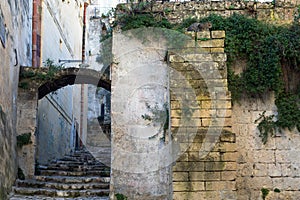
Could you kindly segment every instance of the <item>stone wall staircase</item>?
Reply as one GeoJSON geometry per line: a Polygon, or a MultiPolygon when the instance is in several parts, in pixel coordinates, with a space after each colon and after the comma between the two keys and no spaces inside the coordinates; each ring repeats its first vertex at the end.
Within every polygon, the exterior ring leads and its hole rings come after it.
{"type": "Polygon", "coordinates": [[[86,150],[78,150],[71,155],[67,155],[61,159],[53,161],[48,166],[39,166],[37,170],[37,174],[33,179],[27,180],[17,180],[13,189],[14,194],[9,200],[23,200],[32,199],[36,200],[43,199],[78,199],[82,200],[86,199],[109,200],[110,168],[99,162],[93,157],[91,153],[86,150]]]}

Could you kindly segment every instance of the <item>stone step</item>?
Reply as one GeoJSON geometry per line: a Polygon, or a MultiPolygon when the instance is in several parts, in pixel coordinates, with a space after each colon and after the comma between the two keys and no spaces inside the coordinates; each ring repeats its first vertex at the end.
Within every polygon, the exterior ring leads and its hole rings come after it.
{"type": "Polygon", "coordinates": [[[100,196],[94,197],[78,197],[68,198],[54,197],[50,197],[38,195],[33,196],[19,195],[15,195],[8,199],[11,200],[109,200],[109,197],[98,197],[100,196]]]}
{"type": "Polygon", "coordinates": [[[33,196],[40,195],[44,195],[50,197],[74,197],[85,196],[83,197],[92,196],[108,196],[109,194],[109,189],[89,190],[59,190],[53,189],[37,188],[13,187],[13,189],[16,194],[29,195],[33,196]]]}
{"type": "Polygon", "coordinates": [[[79,157],[84,156],[94,156],[88,151],[84,152],[76,151],[70,154],[67,155],[74,156],[81,156],[79,157]]]}
{"type": "Polygon", "coordinates": [[[80,176],[75,177],[61,176],[35,176],[35,180],[42,181],[50,182],[67,183],[109,183],[110,181],[110,177],[100,177],[96,176],[92,177],[80,176]]]}
{"type": "Polygon", "coordinates": [[[78,156],[67,155],[62,158],[58,160],[64,160],[68,161],[68,160],[72,161],[83,160],[91,160],[95,161],[95,159],[92,155],[78,156]]]}
{"type": "Polygon", "coordinates": [[[39,175],[35,176],[34,179],[26,180],[17,180],[14,187],[13,186],[14,196],[9,200],[26,200],[30,199],[35,200],[61,199],[100,200],[109,200],[110,174],[110,167],[109,167],[95,159],[95,157],[85,149],[74,152],[73,154],[64,156],[62,159],[54,160],[48,165],[40,165],[37,172],[39,175]]]}
{"type": "Polygon", "coordinates": [[[49,164],[60,164],[75,165],[87,165],[85,164],[94,165],[104,165],[104,164],[98,161],[69,161],[59,160],[55,160],[57,161],[53,161],[49,164]]]}
{"type": "Polygon", "coordinates": [[[77,171],[72,171],[48,170],[40,170],[39,173],[40,175],[51,176],[94,176],[109,177],[110,175],[110,171],[77,171]]]}
{"type": "Polygon", "coordinates": [[[16,186],[19,187],[41,188],[48,188],[60,190],[78,190],[97,189],[109,189],[109,184],[107,183],[75,183],[69,184],[71,183],[50,182],[45,182],[34,180],[17,180],[16,182],[16,186]]]}
{"type": "Polygon", "coordinates": [[[87,161],[83,162],[84,161],[80,162],[82,161],[66,161],[56,160],[58,161],[53,161],[49,164],[47,165],[61,165],[76,166],[82,166],[87,165],[96,166],[94,165],[99,166],[105,166],[104,164],[98,161],[94,162],[87,161]]]}
{"type": "Polygon", "coordinates": [[[53,161],[49,164],[58,164],[73,165],[82,165],[86,164],[93,165],[99,164],[99,162],[91,161],[83,161],[85,162],[81,161],[69,161],[59,160],[55,160],[57,161],[53,161]]]}
{"type": "Polygon", "coordinates": [[[71,165],[55,164],[57,165],[54,164],[47,166],[40,166],[39,165],[38,170],[58,170],[63,171],[93,171],[97,170],[102,171],[110,171],[110,168],[103,165],[71,165]]]}

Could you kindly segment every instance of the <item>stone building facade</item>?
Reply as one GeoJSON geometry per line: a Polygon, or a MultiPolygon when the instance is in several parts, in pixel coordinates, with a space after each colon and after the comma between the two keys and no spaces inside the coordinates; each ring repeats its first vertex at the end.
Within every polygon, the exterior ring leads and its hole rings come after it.
{"type": "MultiPolygon", "coordinates": [[[[18,124],[17,122],[18,135],[22,135],[27,133],[31,133],[31,143],[25,145],[21,148],[18,148],[18,154],[19,166],[26,178],[34,176],[35,164],[46,164],[52,160],[61,157],[75,148],[76,132],[80,135],[83,142],[85,142],[86,128],[85,114],[87,109],[84,103],[87,96],[86,86],[82,85],[75,86],[68,86],[46,96],[38,101],[38,95],[37,91],[29,91],[21,87],[19,88],[18,105],[18,124]],[[33,109],[37,104],[39,109],[33,109]],[[22,121],[26,118],[26,122],[22,121]]],[[[47,60],[55,66],[70,67],[69,62],[76,66],[81,63],[84,56],[82,53],[83,35],[83,21],[84,1],[42,1],[34,14],[37,12],[41,23],[40,30],[32,33],[40,32],[37,36],[37,47],[34,45],[39,54],[35,60],[36,65],[41,67],[47,65],[47,60]],[[72,62],[76,59],[76,63],[72,62]]],[[[28,66],[32,65],[29,62],[28,66]]]]}
{"type": "MultiPolygon", "coordinates": [[[[102,162],[109,166],[110,166],[110,146],[111,148],[110,139],[110,94],[111,93],[102,88],[98,88],[93,85],[88,85],[88,99],[87,128],[87,141],[86,145],[91,152],[102,162]]],[[[109,70],[110,66],[103,63],[101,56],[101,42],[104,36],[109,30],[109,18],[104,19],[102,16],[108,13],[115,6],[118,1],[99,1],[95,0],[88,6],[87,11],[88,26],[87,47],[88,51],[87,62],[90,68],[94,69],[102,73],[105,73],[105,71],[109,70]]]]}
{"type": "MultiPolygon", "coordinates": [[[[66,86],[58,90],[54,93],[48,95],[38,101],[38,108],[37,147],[37,162],[41,164],[46,164],[53,159],[61,157],[74,149],[75,128],[82,137],[81,140],[85,141],[86,128],[86,124],[84,120],[86,111],[84,101],[87,95],[86,86],[82,85],[66,86]]],[[[49,1],[47,0],[42,2],[42,20],[41,51],[41,61],[44,66],[47,59],[54,61],[54,64],[58,65],[62,64],[64,67],[81,65],[82,55],[83,21],[84,1],[49,1]],[[59,62],[59,60],[70,60],[71,63],[64,61],[59,62]],[[74,60],[79,60],[79,62],[71,62],[74,60]]]]}
{"type": "Polygon", "coordinates": [[[16,134],[17,96],[18,87],[19,67],[22,65],[31,65],[31,27],[32,5],[32,1],[22,1],[14,0],[12,1],[1,1],[0,4],[0,58],[1,56],[0,65],[0,142],[0,199],[6,199],[17,174],[17,163],[16,140],[17,132],[16,134]]]}
{"type": "MultiPolygon", "coordinates": [[[[187,48],[179,53],[170,51],[167,62],[177,68],[183,76],[172,81],[172,74],[170,74],[170,103],[172,133],[176,142],[181,140],[178,145],[186,149],[176,161],[172,169],[172,179],[163,179],[172,185],[173,190],[166,199],[263,199],[262,193],[268,191],[267,199],[299,199],[298,185],[299,164],[298,160],[299,150],[299,135],[297,130],[290,131],[284,130],[270,139],[266,145],[262,144],[255,121],[264,110],[268,114],[276,114],[276,108],[273,93],[267,94],[261,99],[244,99],[238,104],[231,104],[230,93],[225,89],[225,93],[221,99],[223,103],[218,102],[216,107],[212,104],[214,96],[205,91],[205,85],[201,79],[204,73],[199,78],[192,68],[199,65],[198,69],[211,72],[212,66],[201,65],[201,62],[224,63],[217,67],[222,78],[218,80],[226,87],[226,55],[222,60],[223,50],[224,44],[220,32],[221,37],[216,36],[207,41],[199,41],[197,45],[192,41],[186,44],[187,48]],[[192,89],[197,88],[195,93],[191,92],[199,105],[198,112],[192,114],[197,119],[192,126],[183,126],[183,104],[176,100],[177,96],[173,94],[184,79],[188,79],[192,89]],[[224,122],[220,137],[205,138],[214,121],[213,117],[222,114],[224,122]],[[203,158],[199,152],[207,147],[212,147],[203,158]],[[191,50],[194,46],[197,50],[191,50]]],[[[288,24],[294,21],[294,17],[298,15],[300,2],[279,0],[274,2],[234,1],[207,1],[157,4],[152,8],[154,12],[164,12],[165,16],[172,22],[179,22],[183,19],[193,17],[200,19],[214,13],[225,17],[237,13],[275,24],[288,24]]],[[[131,161],[132,165],[139,166],[144,170],[153,167],[151,162],[140,163],[130,157],[129,160],[123,160],[120,153],[119,148],[129,145],[130,152],[141,150],[139,145],[135,149],[133,144],[139,144],[138,139],[130,137],[134,131],[128,127],[122,127],[117,120],[126,120],[126,116],[119,110],[125,109],[123,99],[118,98],[113,93],[118,90],[116,83],[122,82],[131,71],[127,67],[136,62],[126,60],[124,55],[129,49],[123,49],[122,58],[115,60],[116,64],[112,71],[112,127],[112,143],[122,141],[120,145],[113,145],[112,154],[112,163],[117,166],[131,161]]],[[[133,199],[138,199],[140,194],[145,199],[157,199],[154,188],[150,194],[145,190],[154,182],[149,183],[143,179],[143,174],[136,175],[121,173],[112,166],[112,192],[123,193],[133,199]],[[137,192],[142,190],[143,195],[137,192]],[[119,180],[124,181],[121,185],[119,180]]],[[[144,101],[149,91],[145,90],[139,97],[144,101]]],[[[145,175],[151,180],[155,181],[155,173],[145,175]]],[[[134,54],[138,60],[143,60],[144,54],[134,54]]],[[[243,62],[238,62],[236,69],[243,68],[243,62]]],[[[179,91],[188,92],[188,84],[179,91]]],[[[129,52],[139,51],[138,45],[129,52]]],[[[122,48],[115,48],[114,53],[120,52],[122,48]]],[[[118,39],[113,42],[118,43],[123,40],[118,39]]],[[[144,82],[151,80],[145,78],[144,82]]],[[[133,83],[139,83],[136,79],[133,83]]],[[[154,56],[153,60],[159,58],[154,56]]]]}
{"type": "MultiPolygon", "coordinates": [[[[163,40],[147,45],[141,41],[131,40],[130,46],[124,39],[127,35],[116,38],[113,51],[117,57],[113,62],[112,105],[112,181],[111,185],[112,199],[116,193],[122,193],[133,199],[198,199],[262,199],[261,190],[265,189],[270,192],[265,199],[299,199],[299,147],[300,138],[297,131],[284,131],[270,139],[265,146],[261,143],[255,121],[264,110],[269,114],[276,114],[273,94],[268,94],[262,100],[243,99],[240,104],[230,105],[230,94],[226,88],[226,56],[223,51],[224,45],[224,32],[220,31],[204,37],[212,37],[205,41],[188,40],[185,51],[168,50],[163,40]],[[204,89],[203,74],[207,75],[208,83],[224,88],[218,94],[204,89]],[[208,133],[212,124],[220,135],[211,132],[211,137],[205,138],[203,133],[208,133]],[[182,76],[167,71],[166,63],[170,64],[175,71],[179,71],[182,76]],[[164,151],[159,150],[171,143],[172,138],[176,142],[164,151]],[[182,88],[179,87],[180,80],[188,80],[182,88]],[[212,69],[218,69],[219,76],[210,73],[212,69]],[[217,95],[221,95],[216,104],[212,102],[217,95]],[[169,130],[163,128],[166,123],[169,118],[169,130]],[[220,123],[213,121],[214,117],[221,119],[220,123]],[[195,69],[203,70],[202,74],[196,73],[195,69]],[[188,121],[187,126],[183,126],[184,119],[188,121]],[[164,106],[166,102],[171,102],[169,107],[164,106]],[[132,57],[124,56],[129,51],[132,57]],[[180,103],[179,96],[186,100],[180,103]],[[185,108],[183,103],[191,103],[185,108]],[[141,156],[136,159],[135,154],[141,156]],[[177,151],[183,149],[187,151],[177,151]]],[[[36,106],[36,102],[28,101],[37,97],[19,89],[19,97],[23,95],[27,101],[17,105],[19,66],[31,65],[31,24],[30,20],[32,13],[32,1],[10,1],[0,3],[0,54],[2,59],[0,63],[0,135],[0,199],[5,199],[15,179],[18,166],[16,146],[16,135],[30,132],[34,138],[37,116],[40,121],[50,121],[55,118],[58,128],[46,122],[39,128],[51,130],[56,134],[61,129],[67,130],[69,135],[74,124],[73,118],[80,118],[79,113],[70,114],[70,111],[80,98],[73,89],[67,88],[65,92],[50,95],[49,99],[40,104],[39,113],[34,112],[28,113],[29,104],[36,106]],[[74,94],[72,98],[65,94],[74,94]],[[64,109],[57,109],[61,104],[64,109]],[[28,126],[23,128],[20,124],[28,126]]],[[[276,0],[275,4],[246,1],[209,1],[157,4],[155,12],[167,10],[166,16],[175,23],[191,16],[201,18],[213,13],[227,16],[236,13],[244,14],[274,23],[290,23],[298,12],[299,1],[276,0]]],[[[54,36],[44,38],[42,46],[43,50],[42,59],[76,59],[81,56],[80,37],[82,30],[81,18],[82,8],[78,1],[44,1],[44,18],[47,22],[43,29],[44,34],[54,36]],[[76,18],[78,31],[65,20],[67,6],[71,6],[76,12],[68,13],[76,18]]],[[[35,159],[35,153],[25,148],[35,149],[38,144],[34,142],[22,149],[19,164],[27,158],[35,159]]],[[[65,146],[61,149],[55,148],[51,154],[57,156],[61,153],[69,151],[69,147],[65,146]]],[[[52,138],[45,140],[45,145],[51,146],[50,142],[66,136],[50,134],[52,138]]],[[[30,169],[24,170],[26,176],[34,171],[32,164],[30,169]]],[[[64,139],[64,144],[70,144],[70,137],[64,139]]],[[[52,155],[40,150],[40,155],[52,155]]],[[[40,162],[49,162],[42,156],[40,162]]],[[[146,40],[154,36],[145,34],[146,40]]]]}

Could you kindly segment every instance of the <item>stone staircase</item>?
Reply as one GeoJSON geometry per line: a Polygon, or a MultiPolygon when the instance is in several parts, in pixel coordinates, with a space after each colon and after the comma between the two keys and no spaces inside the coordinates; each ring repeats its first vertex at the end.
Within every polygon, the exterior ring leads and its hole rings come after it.
{"type": "Polygon", "coordinates": [[[91,153],[86,150],[78,150],[71,155],[67,155],[63,158],[52,162],[46,166],[39,166],[37,169],[37,174],[33,179],[27,180],[17,180],[13,189],[14,194],[9,200],[25,200],[32,199],[36,200],[45,199],[71,199],[90,200],[94,199],[101,200],[109,200],[110,168],[99,162],[93,157],[91,153]]]}

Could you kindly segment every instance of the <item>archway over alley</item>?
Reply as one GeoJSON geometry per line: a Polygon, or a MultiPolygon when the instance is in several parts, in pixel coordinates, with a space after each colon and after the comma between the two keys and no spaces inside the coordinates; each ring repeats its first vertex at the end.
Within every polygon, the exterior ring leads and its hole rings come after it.
{"type": "Polygon", "coordinates": [[[22,147],[19,153],[19,163],[26,177],[33,177],[35,173],[35,160],[36,150],[38,147],[36,135],[38,123],[37,124],[38,101],[52,92],[69,85],[80,84],[91,84],[109,91],[111,90],[111,83],[109,73],[109,68],[102,72],[91,69],[70,67],[72,68],[55,69],[43,68],[21,67],[20,72],[18,98],[18,105],[17,128],[18,135],[30,134],[31,143],[22,147]]]}

